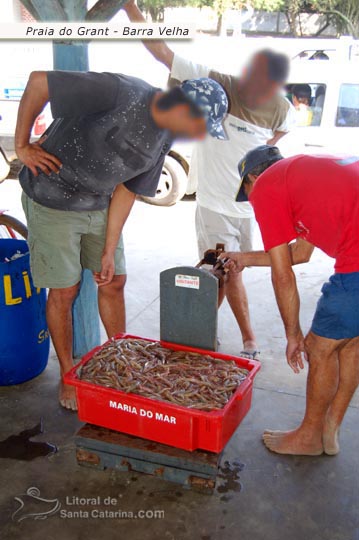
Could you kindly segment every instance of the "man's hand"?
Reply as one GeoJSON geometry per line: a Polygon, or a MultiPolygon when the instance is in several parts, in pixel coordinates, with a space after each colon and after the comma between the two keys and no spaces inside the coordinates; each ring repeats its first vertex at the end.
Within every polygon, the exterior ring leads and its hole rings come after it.
{"type": "Polygon", "coordinates": [[[99,287],[107,285],[111,282],[114,276],[115,272],[115,265],[114,254],[104,252],[101,259],[101,272],[94,273],[94,278],[99,287]]]}
{"type": "Polygon", "coordinates": [[[36,143],[29,143],[21,147],[16,147],[16,152],[19,159],[30,169],[34,176],[38,176],[39,172],[38,169],[39,169],[48,176],[51,172],[58,173],[62,165],[61,161],[55,156],[45,151],[38,142],[36,143]]]}
{"type": "Polygon", "coordinates": [[[224,268],[230,271],[231,272],[239,273],[243,271],[245,267],[242,260],[242,254],[238,252],[225,252],[220,255],[221,260],[222,259],[228,259],[224,265],[224,268]]]}
{"type": "Polygon", "coordinates": [[[304,369],[303,356],[307,361],[307,355],[305,349],[304,340],[304,336],[300,330],[296,336],[287,336],[287,347],[286,351],[287,361],[292,370],[297,374],[299,374],[300,370],[304,369]]]}

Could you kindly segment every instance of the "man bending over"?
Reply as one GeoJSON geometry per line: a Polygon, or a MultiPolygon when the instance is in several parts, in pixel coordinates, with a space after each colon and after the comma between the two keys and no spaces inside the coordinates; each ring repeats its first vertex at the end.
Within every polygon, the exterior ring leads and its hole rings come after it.
{"type": "MultiPolygon", "coordinates": [[[[227,110],[227,98],[219,83],[207,78],[188,81],[168,92],[164,92],[136,78],[109,73],[52,72],[32,72],[20,105],[16,133],[16,152],[25,165],[20,174],[20,182],[23,189],[23,205],[28,221],[32,273],[35,286],[50,288],[47,305],[47,321],[63,375],[73,366],[71,308],[78,291],[82,268],[93,270],[99,289],[98,297],[100,314],[108,336],[125,331],[124,290],[126,275],[122,230],[137,195],[155,196],[165,157],[175,138],[202,139],[207,132],[216,137],[224,137],[221,122],[227,110]],[[51,106],[53,121],[40,145],[29,143],[32,124],[48,101],[51,106]]],[[[71,410],[77,408],[73,387],[60,384],[60,403],[71,410]]]]}
{"type": "Polygon", "coordinates": [[[287,361],[296,374],[303,368],[303,352],[307,357],[309,364],[306,410],[303,421],[297,429],[287,432],[267,430],[263,436],[264,442],[269,449],[280,454],[319,455],[323,453],[333,455],[339,452],[339,430],[346,411],[359,382],[359,157],[346,158],[300,155],[284,160],[276,147],[262,146],[248,153],[240,163],[239,168],[243,181],[236,200],[249,195],[263,238],[265,252],[239,253],[227,253],[222,256],[231,258],[230,265],[240,272],[245,266],[271,266],[273,286],[287,337],[287,361]],[[323,287],[310,330],[305,340],[299,321],[299,296],[292,265],[308,261],[315,246],[335,259],[335,273],[323,287]]]}

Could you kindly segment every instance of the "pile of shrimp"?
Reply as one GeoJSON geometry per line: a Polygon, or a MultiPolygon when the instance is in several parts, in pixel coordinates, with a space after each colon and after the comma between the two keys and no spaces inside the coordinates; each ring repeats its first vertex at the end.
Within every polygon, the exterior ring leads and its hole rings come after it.
{"type": "Polygon", "coordinates": [[[138,339],[113,339],[100,350],[84,365],[79,368],[77,374],[82,381],[150,398],[204,411],[210,411],[223,408],[237,388],[248,375],[248,371],[238,367],[234,361],[227,361],[192,352],[176,351],[162,347],[159,343],[138,339]]]}

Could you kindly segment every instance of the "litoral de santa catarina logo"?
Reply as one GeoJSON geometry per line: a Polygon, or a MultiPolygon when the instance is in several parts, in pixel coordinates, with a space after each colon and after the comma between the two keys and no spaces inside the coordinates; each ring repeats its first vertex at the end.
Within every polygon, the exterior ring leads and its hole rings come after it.
{"type": "Polygon", "coordinates": [[[26,519],[37,520],[45,520],[50,517],[56,516],[63,519],[164,519],[164,511],[157,509],[139,509],[135,511],[123,510],[119,508],[120,498],[110,496],[102,497],[99,496],[91,497],[67,496],[62,504],[58,498],[46,498],[42,496],[38,487],[29,487],[25,493],[14,497],[15,500],[19,505],[12,515],[12,520],[19,523],[26,519]]]}

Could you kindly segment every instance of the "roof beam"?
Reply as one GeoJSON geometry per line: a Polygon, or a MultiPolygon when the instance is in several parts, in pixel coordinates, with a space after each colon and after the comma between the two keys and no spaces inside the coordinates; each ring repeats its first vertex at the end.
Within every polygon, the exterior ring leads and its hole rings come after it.
{"type": "Polygon", "coordinates": [[[111,19],[121,8],[125,4],[126,0],[98,0],[96,4],[89,10],[86,16],[86,21],[107,21],[111,19]]]}
{"type": "Polygon", "coordinates": [[[39,14],[35,8],[34,7],[31,0],[21,0],[21,3],[34,19],[38,21],[40,18],[39,14]]]}
{"type": "Polygon", "coordinates": [[[125,4],[126,0],[98,0],[94,6],[87,12],[87,0],[20,0],[23,5],[36,20],[45,22],[58,21],[79,21],[83,20],[92,21],[109,21],[121,8],[125,4]]]}

